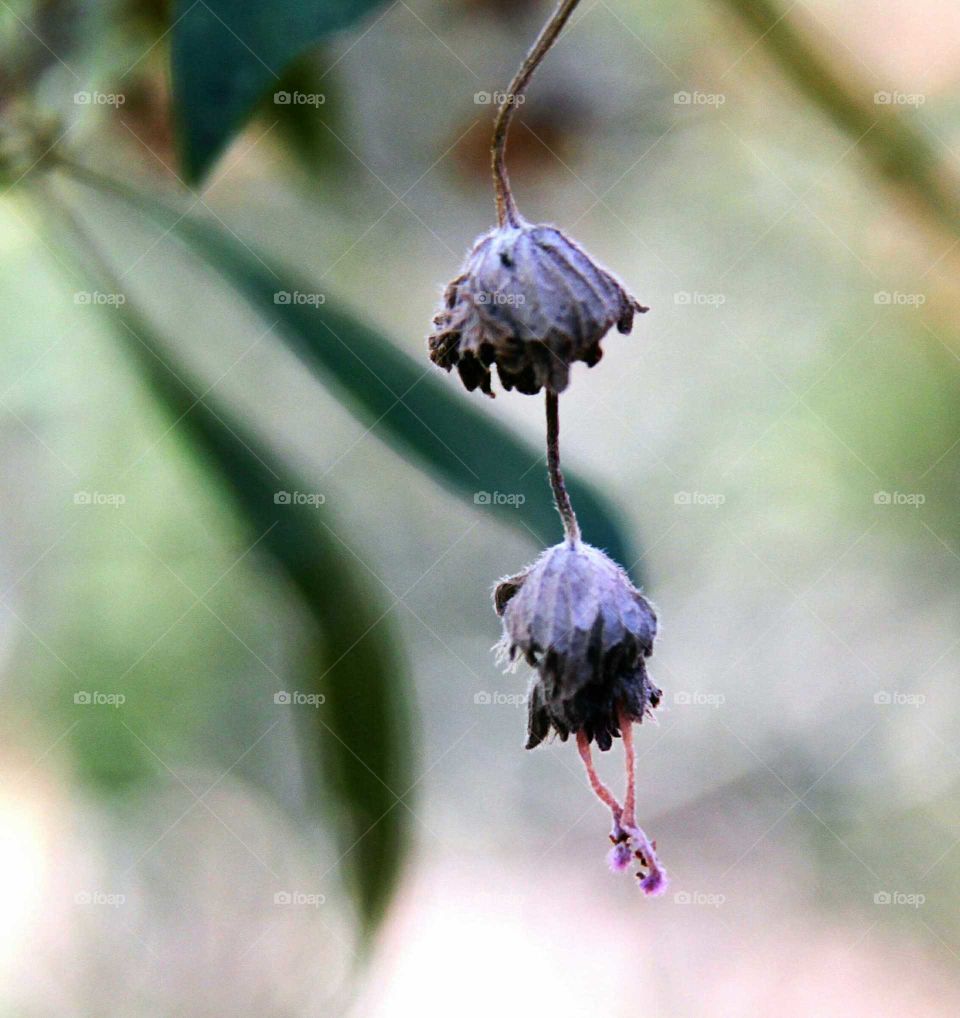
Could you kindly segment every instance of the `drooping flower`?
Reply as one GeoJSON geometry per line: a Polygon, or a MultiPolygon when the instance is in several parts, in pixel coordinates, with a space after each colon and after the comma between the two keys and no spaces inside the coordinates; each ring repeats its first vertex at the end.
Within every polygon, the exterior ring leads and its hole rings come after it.
{"type": "Polygon", "coordinates": [[[635,821],[635,774],[632,725],[650,715],[660,702],[661,692],[647,675],[646,660],[652,653],[658,625],[654,609],[619,565],[601,551],[572,537],[549,549],[520,574],[500,580],[494,591],[494,606],[503,623],[503,635],[497,646],[499,659],[514,664],[521,658],[536,669],[528,697],[528,750],[537,746],[553,731],[564,741],[574,733],[593,791],[610,808],[613,818],[609,864],[614,871],[624,871],[635,858],[642,868],[638,875],[644,893],[655,895],[665,891],[668,881],[651,842],[635,821]],[[591,742],[608,751],[615,737],[623,738],[626,756],[627,790],[623,807],[601,781],[592,763],[591,742]]]}
{"type": "Polygon", "coordinates": [[[455,366],[465,387],[492,395],[492,369],[495,365],[502,387],[530,395],[545,389],[547,470],[566,538],[520,574],[500,581],[494,593],[495,609],[504,622],[499,655],[512,664],[523,658],[537,670],[529,694],[527,749],[535,747],[553,731],[564,741],[573,733],[593,791],[612,813],[610,865],[617,872],[638,861],[640,885],[646,894],[661,894],[668,881],[653,844],[636,824],[633,728],[658,705],[661,694],[645,672],[658,627],[655,612],[621,567],[602,552],[585,544],[560,469],[558,396],[569,385],[570,365],[579,360],[591,367],[602,358],[601,341],[612,326],[629,334],[636,313],[647,311],[615,277],[554,226],[529,224],[518,212],[504,163],[508,126],[534,72],[570,18],[578,0],[561,0],[537,37],[502,98],[494,124],[491,152],[498,226],[477,240],[457,277],[447,287],[428,342],[430,359],[449,373],[455,366]],[[607,751],[618,736],[624,745],[628,787],[622,807],[599,777],[592,762],[592,742],[607,751]]]}
{"type": "Polygon", "coordinates": [[[628,293],[621,282],[554,226],[530,224],[518,217],[517,222],[507,222],[479,238],[467,257],[460,273],[447,287],[428,342],[431,360],[448,371],[456,367],[467,390],[478,388],[491,396],[491,366],[495,364],[503,388],[536,395],[543,387],[558,394],[568,386],[570,364],[580,360],[592,367],[602,358],[601,340],[614,324],[621,333],[630,333],[635,313],[649,310],[628,293]]]}
{"type": "Polygon", "coordinates": [[[584,543],[564,542],[546,550],[534,564],[517,576],[500,581],[494,593],[495,606],[503,621],[504,632],[498,651],[510,663],[522,656],[539,673],[529,696],[527,749],[536,747],[553,729],[563,741],[572,733],[582,732],[602,750],[609,750],[624,717],[640,722],[659,703],[661,692],[648,678],[645,660],[652,652],[658,624],[652,606],[630,581],[624,570],[603,552],[584,543]]]}

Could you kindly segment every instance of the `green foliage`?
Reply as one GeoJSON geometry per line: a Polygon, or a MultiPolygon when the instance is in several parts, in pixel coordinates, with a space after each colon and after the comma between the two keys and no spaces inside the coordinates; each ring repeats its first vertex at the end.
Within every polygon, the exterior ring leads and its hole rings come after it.
{"type": "MultiPolygon", "coordinates": [[[[325,697],[322,710],[303,711],[306,757],[323,766],[305,785],[319,813],[338,836],[342,865],[354,890],[363,934],[373,934],[396,886],[409,840],[409,812],[402,798],[413,782],[412,680],[393,632],[390,603],[381,600],[340,540],[327,509],[275,502],[275,492],[309,488],[229,403],[208,393],[206,383],[178,358],[178,346],[130,302],[116,308],[121,342],[154,398],[215,480],[214,497],[222,496],[301,603],[311,624],[311,646],[296,688],[325,697]]],[[[542,545],[557,542],[561,532],[540,449],[518,438],[423,358],[411,357],[332,299],[318,305],[282,300],[281,293],[311,293],[312,287],[220,227],[124,183],[108,180],[64,160],[60,164],[75,178],[155,224],[214,269],[240,299],[276,324],[273,332],[360,421],[408,462],[464,500],[466,514],[495,491],[522,498],[522,505],[490,498],[482,509],[542,545]]],[[[265,94],[297,80],[289,66],[308,46],[370,12],[377,4],[364,0],[317,3],[282,1],[266,7],[219,0],[192,5],[182,0],[175,11],[170,35],[175,112],[186,174],[192,181],[203,175],[265,94]]],[[[95,753],[82,765],[92,785],[116,789],[135,787],[155,764],[132,729],[109,720],[98,728],[95,753]]],[[[628,564],[634,559],[610,505],[583,480],[567,475],[587,539],[628,564]]],[[[74,263],[111,293],[120,289],[113,261],[73,212],[44,188],[47,214],[61,212],[69,234],[77,234],[74,263]]],[[[184,677],[171,675],[154,689],[172,690],[184,677]]],[[[62,222],[51,230],[52,239],[63,240],[62,222]]]]}
{"type": "MultiPolygon", "coordinates": [[[[426,361],[413,360],[385,338],[327,299],[321,306],[277,302],[277,293],[310,293],[313,288],[219,228],[182,213],[145,194],[76,169],[83,181],[108,193],[119,193],[165,230],[172,230],[229,280],[248,301],[277,324],[276,332],[323,382],[333,386],[353,413],[398,451],[472,505],[480,492],[522,494],[525,500],[521,506],[492,503],[486,508],[542,545],[559,541],[561,529],[545,474],[544,455],[482,411],[426,361]]],[[[636,560],[610,503],[574,472],[564,470],[586,540],[606,550],[614,559],[629,564],[636,560]]]]}
{"type": "MultiPolygon", "coordinates": [[[[116,309],[127,327],[119,333],[152,392],[205,463],[211,466],[249,530],[298,594],[314,624],[315,647],[298,688],[325,696],[323,711],[310,711],[306,745],[323,761],[323,778],[307,784],[327,823],[335,829],[367,937],[375,930],[396,885],[408,840],[408,810],[402,802],[412,772],[411,683],[390,628],[390,608],[373,597],[321,511],[301,505],[276,505],[274,492],[309,488],[231,409],[209,395],[196,398],[207,387],[177,360],[176,351],[130,303],[116,309]]],[[[310,370],[342,398],[347,407],[406,458],[473,505],[478,491],[522,492],[527,501],[519,508],[493,503],[486,508],[543,544],[557,539],[560,527],[542,467],[543,455],[470,404],[457,387],[331,302],[316,306],[276,300],[278,292],[310,292],[310,287],[272,267],[221,228],[201,222],[146,194],[71,166],[72,175],[169,231],[216,270],[250,305],[279,322],[275,330],[310,370]]],[[[627,546],[609,508],[575,476],[571,480],[587,535],[627,562],[627,546]]],[[[111,291],[119,288],[106,257],[99,256],[93,239],[83,236],[81,265],[111,291]]],[[[136,745],[120,745],[127,731],[114,725],[105,729],[103,748],[107,760],[138,755],[136,745]]],[[[139,768],[124,771],[126,783],[137,780],[139,768]]],[[[75,229],[85,232],[68,212],[75,229]]]]}
{"type": "Polygon", "coordinates": [[[409,675],[389,619],[389,610],[360,578],[348,553],[322,519],[323,511],[299,504],[276,505],[274,492],[306,487],[272,451],[261,445],[225,407],[214,404],[209,395],[198,401],[194,391],[202,387],[183,384],[183,365],[170,366],[170,352],[138,322],[128,344],[173,420],[180,420],[200,454],[215,469],[255,537],[264,534],[262,544],[297,591],[316,626],[317,652],[311,668],[304,668],[304,691],[325,697],[323,709],[305,712],[309,744],[318,747],[325,765],[326,787],[314,780],[307,783],[319,812],[338,830],[344,864],[356,888],[359,908],[368,932],[377,924],[396,882],[407,843],[408,812],[397,803],[411,782],[413,747],[410,704],[413,695],[409,675]]]}
{"type": "MultiPolygon", "coordinates": [[[[274,451],[259,440],[229,408],[217,402],[191,374],[141,314],[127,304],[118,311],[123,327],[117,332],[153,394],[221,483],[260,549],[269,554],[299,596],[314,625],[314,650],[299,691],[323,695],[323,709],[306,711],[305,734],[309,756],[319,752],[326,781],[308,781],[316,809],[340,836],[341,860],[354,887],[365,936],[374,932],[397,882],[408,843],[409,812],[399,803],[412,782],[413,748],[410,677],[392,627],[389,606],[360,579],[352,557],[323,516],[327,510],[296,503],[277,504],[276,493],[308,487],[274,451]]],[[[100,285],[117,286],[93,241],[69,219],[80,233],[84,270],[100,276],[100,285]]],[[[118,731],[112,727],[105,735],[112,739],[118,731]]]]}
{"type": "MultiPolygon", "coordinates": [[[[316,781],[317,801],[336,804],[333,818],[367,933],[373,932],[395,885],[405,851],[407,811],[399,799],[411,782],[410,683],[388,627],[389,607],[377,606],[316,509],[298,505],[276,506],[274,492],[307,488],[227,407],[195,396],[206,386],[183,381],[190,376],[173,351],[129,304],[118,309],[128,328],[121,334],[160,403],[189,435],[199,454],[215,469],[252,534],[258,537],[300,596],[316,625],[317,651],[303,685],[326,696],[323,713],[313,711],[318,729],[310,733],[323,759],[328,799],[316,781]]],[[[337,391],[351,409],[399,451],[472,504],[478,491],[527,491],[527,502],[518,508],[493,504],[490,509],[543,542],[555,540],[560,527],[541,465],[542,456],[466,401],[446,379],[431,377],[433,369],[410,358],[377,333],[336,306],[277,302],[278,280],[260,258],[220,229],[186,216],[151,197],[74,168],[74,174],[103,193],[134,206],[166,230],[170,229],[208,262],[255,307],[279,320],[277,332],[310,369],[337,391]]],[[[621,559],[629,561],[619,528],[601,500],[575,477],[572,482],[586,533],[621,559]]],[[[310,292],[308,287],[284,275],[286,291],[310,292]]],[[[95,246],[87,242],[87,263],[95,246]]]]}
{"type": "Polygon", "coordinates": [[[179,0],[174,9],[171,48],[172,78],[184,173],[192,182],[202,177],[254,108],[258,99],[271,88],[278,89],[286,66],[309,47],[333,32],[343,29],[378,5],[378,0],[277,0],[271,3],[252,3],[239,0],[179,0]]]}

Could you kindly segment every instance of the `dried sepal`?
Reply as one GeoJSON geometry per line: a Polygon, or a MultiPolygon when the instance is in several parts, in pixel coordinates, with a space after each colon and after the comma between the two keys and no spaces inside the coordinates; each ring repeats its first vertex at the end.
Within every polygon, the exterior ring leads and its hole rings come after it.
{"type": "Polygon", "coordinates": [[[498,616],[502,616],[509,600],[517,593],[527,576],[527,570],[515,576],[504,578],[497,582],[493,595],[494,607],[498,616]]]}
{"type": "Polygon", "coordinates": [[[491,396],[491,367],[495,364],[503,388],[536,395],[543,387],[558,393],[568,386],[570,364],[579,360],[592,367],[602,358],[601,340],[614,324],[621,333],[630,333],[635,313],[648,310],[626,291],[622,283],[558,229],[548,225],[532,225],[522,220],[495,228],[477,240],[460,273],[447,287],[428,342],[431,360],[448,371],[456,367],[467,390],[478,388],[491,396]]]}

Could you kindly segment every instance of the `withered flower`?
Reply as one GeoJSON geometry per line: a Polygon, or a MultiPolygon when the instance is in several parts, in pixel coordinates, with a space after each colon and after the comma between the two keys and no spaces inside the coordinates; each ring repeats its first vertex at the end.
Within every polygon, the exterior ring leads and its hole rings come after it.
{"type": "Polygon", "coordinates": [[[531,225],[520,215],[511,190],[505,162],[506,140],[510,122],[534,71],[565,26],[578,0],[560,0],[557,10],[541,31],[503,97],[495,121],[491,154],[499,225],[478,239],[466,259],[459,275],[447,286],[428,341],[429,354],[434,363],[448,371],[456,367],[467,390],[479,388],[492,397],[491,368],[495,364],[503,388],[527,394],[562,392],[568,385],[571,363],[581,361],[592,367],[602,356],[600,342],[614,324],[621,333],[630,333],[635,313],[649,310],[628,293],[623,284],[558,229],[548,225],[531,225]]]}
{"type": "Polygon", "coordinates": [[[647,311],[612,274],[599,266],[576,244],[553,226],[527,224],[517,213],[515,221],[508,221],[478,239],[458,275],[447,287],[428,342],[431,360],[448,371],[455,366],[467,390],[478,388],[491,396],[491,366],[495,364],[503,388],[533,395],[545,388],[558,393],[567,388],[571,363],[581,360],[591,367],[602,358],[601,340],[614,324],[621,333],[630,333],[635,313],[647,311]]]}
{"type": "Polygon", "coordinates": [[[515,665],[521,658],[537,670],[528,692],[528,750],[538,746],[553,729],[564,742],[573,732],[593,790],[612,811],[610,868],[622,872],[635,857],[641,864],[641,886],[647,894],[660,894],[666,887],[666,875],[656,856],[655,847],[635,822],[635,785],[632,725],[651,715],[662,694],[646,673],[646,658],[651,655],[658,625],[654,609],[621,567],[601,551],[581,542],[578,533],[568,534],[568,540],[547,550],[522,573],[499,581],[494,592],[494,605],[503,622],[503,635],[497,646],[499,660],[515,665]],[[594,740],[602,751],[610,749],[614,737],[622,737],[626,750],[627,792],[623,807],[603,784],[592,765],[591,744],[594,740]]]}
{"type": "Polygon", "coordinates": [[[494,592],[495,607],[503,622],[504,633],[498,648],[501,659],[513,663],[521,657],[538,672],[528,699],[528,750],[540,744],[552,728],[564,742],[571,733],[581,733],[605,752],[619,734],[622,718],[639,722],[659,704],[660,692],[647,676],[645,660],[652,652],[657,625],[654,609],[630,581],[624,570],[603,552],[584,543],[564,542],[544,551],[537,561],[521,574],[501,581],[494,592]]]}
{"type": "Polygon", "coordinates": [[[491,368],[495,365],[503,388],[531,395],[545,389],[548,474],[565,531],[565,542],[547,550],[522,573],[499,581],[494,594],[495,609],[504,621],[498,656],[513,665],[523,659],[537,671],[529,692],[527,749],[537,746],[553,731],[564,741],[573,733],[592,789],[612,813],[610,868],[622,872],[636,859],[641,887],[647,895],[661,894],[668,880],[657,858],[656,847],[636,824],[633,726],[656,708],[662,695],[645,671],[657,631],[655,611],[619,565],[600,550],[585,544],[560,470],[558,394],[569,385],[570,364],[580,360],[592,367],[602,356],[600,342],[614,324],[621,333],[630,333],[635,313],[648,311],[618,281],[556,227],[524,221],[514,202],[504,162],[508,125],[531,76],[573,12],[578,0],[562,0],[531,48],[499,106],[491,151],[499,225],[477,240],[458,275],[447,287],[428,342],[431,360],[448,371],[456,367],[466,388],[493,394],[491,368]],[[599,778],[592,761],[592,742],[607,751],[618,737],[623,740],[626,769],[626,793],[622,806],[599,778]]]}

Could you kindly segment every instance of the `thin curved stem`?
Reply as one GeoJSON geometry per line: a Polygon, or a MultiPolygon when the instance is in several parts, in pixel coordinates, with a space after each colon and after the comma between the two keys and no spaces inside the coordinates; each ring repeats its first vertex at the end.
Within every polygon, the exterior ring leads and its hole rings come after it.
{"type": "Polygon", "coordinates": [[[623,825],[631,828],[636,826],[635,811],[636,792],[635,773],[636,768],[633,738],[633,721],[621,706],[619,713],[619,722],[624,749],[625,759],[626,785],[622,819],[623,825]]]}
{"type": "Polygon", "coordinates": [[[592,789],[599,799],[611,810],[615,825],[619,826],[622,808],[608,788],[604,784],[597,773],[593,763],[590,741],[585,732],[581,730],[576,735],[578,750],[587,772],[588,778],[592,789]]]}
{"type": "Polygon", "coordinates": [[[556,40],[580,0],[561,0],[559,6],[540,32],[506,91],[500,104],[495,122],[491,153],[499,225],[519,225],[521,218],[511,191],[505,163],[505,152],[507,132],[517,104],[517,99],[522,96],[534,72],[556,40]]]}
{"type": "Polygon", "coordinates": [[[566,537],[571,546],[580,542],[581,534],[576,515],[569,497],[560,467],[559,440],[559,422],[558,395],[547,388],[546,392],[547,446],[548,473],[557,508],[562,520],[566,537]]]}

